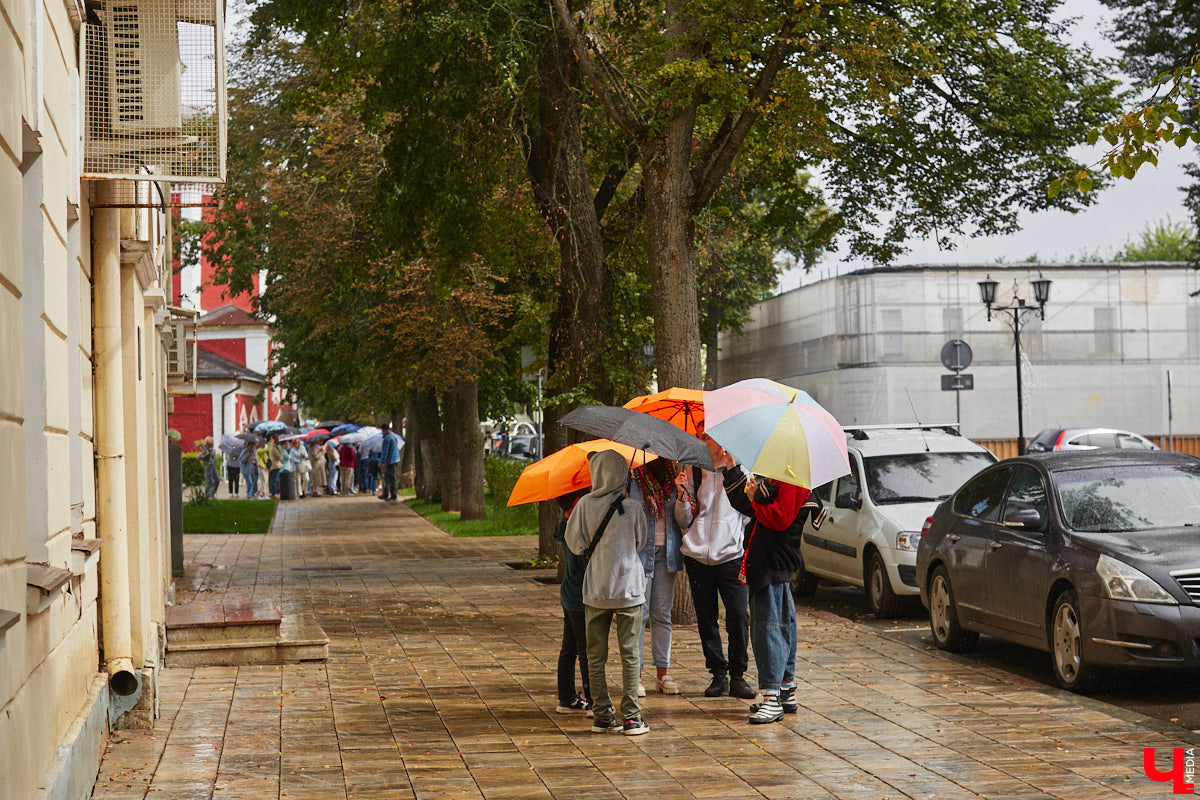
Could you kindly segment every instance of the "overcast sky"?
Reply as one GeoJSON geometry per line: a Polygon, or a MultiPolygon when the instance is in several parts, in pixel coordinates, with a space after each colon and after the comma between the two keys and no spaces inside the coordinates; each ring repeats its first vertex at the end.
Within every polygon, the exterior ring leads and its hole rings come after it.
{"type": "MultiPolygon", "coordinates": [[[[1099,194],[1097,203],[1076,214],[1055,211],[1022,215],[1022,231],[1008,236],[981,238],[958,237],[955,250],[939,251],[934,242],[919,240],[907,242],[911,253],[897,260],[899,264],[996,262],[999,258],[1009,262],[1021,261],[1035,254],[1044,262],[1066,260],[1085,252],[1108,257],[1137,235],[1149,224],[1168,217],[1178,221],[1186,219],[1180,188],[1188,182],[1182,166],[1197,159],[1194,146],[1182,151],[1170,145],[1161,152],[1159,168],[1146,164],[1133,181],[1121,180],[1099,194]]],[[[1074,28],[1080,41],[1090,44],[1097,55],[1116,57],[1120,53],[1101,33],[1110,27],[1108,11],[1096,0],[1065,0],[1064,15],[1081,18],[1074,28]]],[[[845,262],[831,254],[812,274],[804,276],[798,271],[784,272],[780,291],[838,272],[843,273],[864,265],[845,262]]],[[[1093,163],[1104,153],[1103,147],[1081,147],[1078,152],[1084,163],[1093,163]]]]}

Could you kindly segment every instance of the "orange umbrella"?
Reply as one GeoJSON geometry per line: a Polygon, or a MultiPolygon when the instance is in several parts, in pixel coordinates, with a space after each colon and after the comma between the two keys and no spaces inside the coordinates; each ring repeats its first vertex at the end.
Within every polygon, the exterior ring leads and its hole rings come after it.
{"type": "Polygon", "coordinates": [[[552,499],[591,486],[591,478],[587,460],[589,453],[611,449],[617,451],[636,467],[655,459],[655,455],[604,439],[597,439],[570,445],[526,467],[516,482],[508,500],[507,506],[552,499]]]}
{"type": "Polygon", "coordinates": [[[639,396],[626,403],[624,407],[660,418],[693,435],[697,435],[697,424],[704,419],[703,391],[675,387],[652,394],[639,396]]]}

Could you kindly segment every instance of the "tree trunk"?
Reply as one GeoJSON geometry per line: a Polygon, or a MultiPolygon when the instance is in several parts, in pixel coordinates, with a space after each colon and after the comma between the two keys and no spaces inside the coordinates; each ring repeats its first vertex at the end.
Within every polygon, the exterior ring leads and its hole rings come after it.
{"type": "MultiPolygon", "coordinates": [[[[599,218],[593,195],[581,133],[578,93],[580,78],[574,56],[566,39],[547,28],[538,61],[538,116],[527,123],[527,167],[538,207],[560,247],[559,299],[550,326],[546,395],[549,399],[585,385],[592,395],[603,398],[611,393],[599,358],[611,330],[606,302],[612,281],[605,261],[599,218]]],[[[557,555],[557,546],[551,537],[561,515],[556,505],[542,502],[539,512],[539,555],[557,555]]],[[[557,423],[566,410],[552,404],[544,412],[545,453],[552,453],[568,443],[568,432],[557,423]]]]}
{"type": "Polygon", "coordinates": [[[417,496],[428,502],[438,502],[440,489],[439,470],[441,447],[441,428],[436,394],[431,389],[415,393],[411,396],[412,410],[410,428],[414,453],[414,477],[417,496]]]}
{"type": "Polygon", "coordinates": [[[659,387],[701,388],[697,287],[694,254],[694,234],[691,205],[692,185],[689,162],[695,113],[693,105],[678,110],[663,131],[650,139],[647,146],[643,178],[646,191],[646,233],[655,325],[655,355],[659,387]]]}
{"type": "Polygon", "coordinates": [[[441,510],[448,512],[456,512],[461,510],[462,495],[461,470],[461,444],[458,429],[460,414],[458,399],[452,388],[442,392],[441,400],[443,433],[439,466],[439,472],[441,487],[441,510]]]}
{"type": "Polygon", "coordinates": [[[718,304],[714,302],[709,305],[707,322],[703,327],[701,334],[703,343],[705,347],[705,365],[704,390],[714,390],[720,385],[719,364],[719,313],[718,304]]]}
{"type": "Polygon", "coordinates": [[[461,497],[461,520],[479,520],[487,518],[484,494],[483,437],[479,422],[478,399],[478,383],[474,380],[460,382],[454,387],[455,403],[458,416],[456,427],[460,459],[461,497]]]}
{"type": "Polygon", "coordinates": [[[417,444],[413,438],[413,421],[415,417],[413,400],[410,396],[406,405],[406,415],[402,419],[397,413],[393,413],[392,419],[393,431],[402,436],[405,443],[401,451],[401,459],[399,471],[397,478],[398,488],[407,488],[415,485],[415,455],[417,444]]]}

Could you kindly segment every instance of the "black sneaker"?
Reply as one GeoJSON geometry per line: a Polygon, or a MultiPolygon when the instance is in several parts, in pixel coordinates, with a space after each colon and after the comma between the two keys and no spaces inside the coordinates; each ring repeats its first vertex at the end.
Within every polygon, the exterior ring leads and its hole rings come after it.
{"type": "Polygon", "coordinates": [[[728,684],[728,688],[729,694],[733,697],[741,699],[753,699],[757,696],[757,692],[742,676],[732,677],[728,684]]]}
{"type": "Polygon", "coordinates": [[[595,717],[591,728],[592,733],[620,733],[624,730],[622,723],[613,718],[595,717]]]}
{"type": "Polygon", "coordinates": [[[629,736],[641,735],[649,732],[649,726],[642,718],[636,718],[635,719],[627,720],[623,723],[623,731],[624,735],[629,736]]]}
{"type": "Polygon", "coordinates": [[[590,711],[592,707],[591,703],[587,702],[581,695],[577,695],[573,700],[568,703],[559,702],[555,710],[559,714],[579,713],[584,713],[590,711]]]}
{"type": "Polygon", "coordinates": [[[710,684],[704,692],[704,696],[709,697],[717,697],[728,693],[730,689],[730,682],[727,676],[723,674],[716,674],[713,678],[710,684]]]}
{"type": "Polygon", "coordinates": [[[776,722],[782,719],[784,713],[781,705],[779,701],[779,696],[775,694],[764,694],[764,701],[756,706],[753,713],[748,720],[750,724],[764,724],[776,722]]]}

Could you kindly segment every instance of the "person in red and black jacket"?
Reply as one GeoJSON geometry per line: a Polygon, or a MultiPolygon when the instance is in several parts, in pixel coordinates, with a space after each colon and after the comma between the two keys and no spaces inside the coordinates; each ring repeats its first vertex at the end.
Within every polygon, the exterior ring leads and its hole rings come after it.
{"type": "Polygon", "coordinates": [[[725,490],[732,507],[750,518],[745,530],[745,550],[739,577],[746,582],[749,591],[750,635],[763,702],[751,706],[750,724],[777,722],[785,712],[795,713],[797,709],[795,675],[796,632],[795,613],[790,587],[791,576],[802,563],[800,547],[803,526],[810,517],[816,518],[820,511],[819,499],[804,488],[772,479],[748,477],[740,467],[728,460],[722,467],[725,490]]]}

